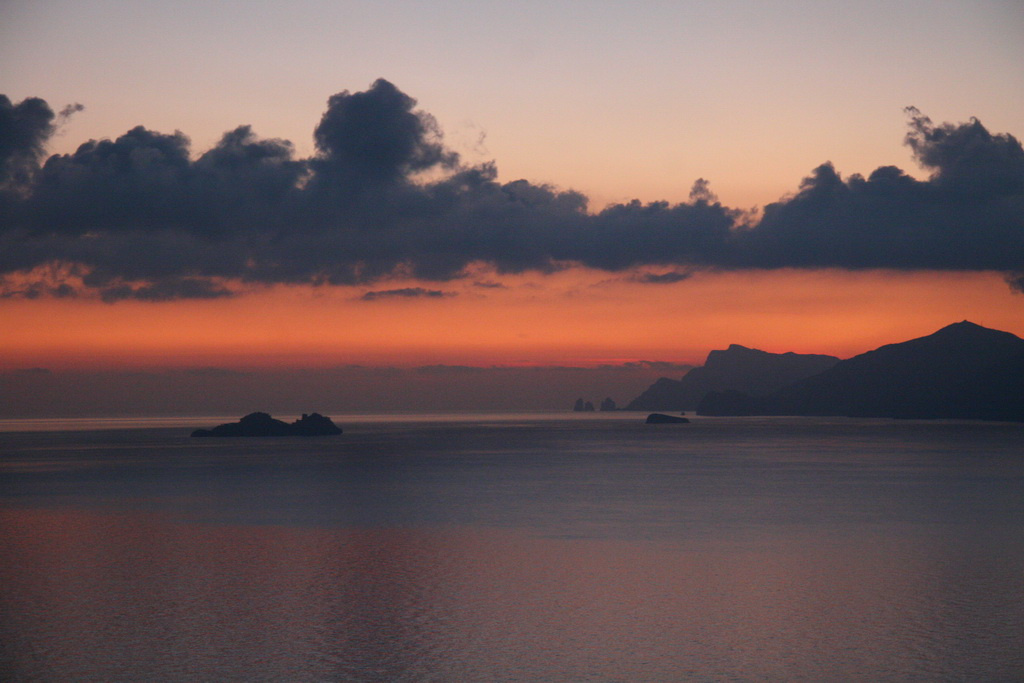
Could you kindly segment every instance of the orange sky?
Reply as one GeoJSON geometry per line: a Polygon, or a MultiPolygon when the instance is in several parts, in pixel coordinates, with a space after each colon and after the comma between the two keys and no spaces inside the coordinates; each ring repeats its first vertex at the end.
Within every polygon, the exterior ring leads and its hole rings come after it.
{"type": "Polygon", "coordinates": [[[700,273],[673,286],[632,283],[627,276],[575,269],[552,275],[499,276],[485,273],[481,280],[503,283],[502,288],[476,286],[470,281],[446,283],[388,282],[373,290],[418,286],[445,291],[444,297],[359,299],[368,289],[280,287],[259,290],[231,299],[158,303],[127,301],[112,304],[80,299],[0,300],[0,319],[8,321],[0,341],[0,371],[27,368],[74,369],[181,367],[329,367],[341,364],[416,366],[426,364],[591,366],[641,360],[701,363],[709,350],[737,343],[774,352],[821,352],[846,357],[886,344],[928,334],[947,324],[964,319],[1024,336],[1024,297],[1012,293],[998,274],[807,271],[700,273]]]}
{"type": "MultiPolygon", "coordinates": [[[[992,133],[1021,131],[1024,123],[1024,63],[1019,56],[1024,15],[1001,2],[805,3],[762,4],[745,2],[597,3],[550,2],[429,4],[306,0],[252,4],[241,17],[231,3],[46,2],[0,3],[0,64],[10,65],[2,92],[14,102],[38,95],[57,111],[75,102],[85,105],[45,140],[46,154],[69,154],[89,139],[117,138],[136,126],[189,136],[194,160],[240,124],[250,124],[258,139],[288,139],[298,159],[335,152],[314,146],[314,132],[333,93],[362,91],[382,77],[412,97],[467,167],[494,161],[499,184],[522,179],[585,194],[592,213],[616,202],[686,202],[696,179],[703,178],[725,206],[748,210],[791,197],[814,168],[830,160],[844,179],[892,164],[923,180],[937,168],[919,164],[905,142],[910,104],[937,122],[982,121],[992,133]]],[[[556,273],[508,276],[485,270],[451,283],[389,280],[362,287],[265,286],[228,299],[104,303],[96,298],[0,298],[0,373],[38,379],[48,373],[11,372],[34,368],[67,371],[204,368],[279,369],[431,365],[595,367],[638,360],[701,364],[709,351],[737,343],[773,352],[819,352],[845,357],[922,335],[963,319],[1024,336],[1024,295],[1012,293],[999,273],[840,271],[700,272],[676,284],[642,284],[623,274],[575,268],[556,273]],[[361,300],[366,292],[406,288],[440,289],[444,296],[361,300]]],[[[943,267],[1000,267],[1001,261],[911,261],[943,267]]],[[[5,256],[10,264],[49,269],[35,255],[5,256]]],[[[144,271],[112,269],[113,284],[144,271]]],[[[848,262],[780,259],[756,264],[848,262]]],[[[238,272],[196,267],[197,276],[238,272]]]]}

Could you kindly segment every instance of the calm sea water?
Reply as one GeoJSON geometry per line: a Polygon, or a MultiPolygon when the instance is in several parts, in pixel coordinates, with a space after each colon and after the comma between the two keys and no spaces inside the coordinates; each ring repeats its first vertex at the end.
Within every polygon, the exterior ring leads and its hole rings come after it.
{"type": "Polygon", "coordinates": [[[692,680],[1021,680],[1024,668],[1024,425],[971,422],[697,418],[689,425],[647,426],[638,414],[528,415],[344,416],[342,437],[305,439],[189,439],[189,430],[224,420],[105,421],[0,423],[0,517],[0,664],[3,680],[679,681],[692,680]]]}

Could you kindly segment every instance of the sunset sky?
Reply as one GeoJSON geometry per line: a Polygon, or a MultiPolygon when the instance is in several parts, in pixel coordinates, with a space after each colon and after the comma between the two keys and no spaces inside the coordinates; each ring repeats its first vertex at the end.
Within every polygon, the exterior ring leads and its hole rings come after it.
{"type": "MultiPolygon", "coordinates": [[[[138,385],[136,390],[175,393],[174,405],[151,401],[138,410],[187,411],[189,392],[209,393],[231,376],[271,402],[275,383],[329,370],[369,392],[374,368],[432,376],[461,372],[463,399],[361,402],[309,391],[340,409],[485,405],[465,371],[499,367],[523,393],[492,402],[499,408],[539,399],[524,388],[547,367],[544,392],[566,387],[550,404],[562,405],[582,390],[612,394],[622,403],[659,375],[677,377],[713,350],[736,342],[759,349],[853,355],[964,319],[1024,336],[1024,7],[1016,2],[445,2],[90,2],[8,0],[0,5],[0,236],[0,416],[87,413],[89,403],[124,413],[134,398],[106,403],[96,397],[123,393],[127,376],[189,377],[191,383],[138,385]],[[569,370],[592,371],[585,383],[564,386],[569,370]]],[[[236,403],[226,399],[203,409],[232,411],[236,403]]],[[[317,409],[281,401],[282,410],[317,409]]],[[[450,377],[421,387],[435,393],[450,377]]]]}

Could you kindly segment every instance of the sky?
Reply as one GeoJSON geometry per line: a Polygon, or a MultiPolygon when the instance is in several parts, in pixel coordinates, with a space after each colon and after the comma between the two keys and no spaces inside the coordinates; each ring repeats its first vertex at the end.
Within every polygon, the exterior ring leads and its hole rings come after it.
{"type": "Polygon", "coordinates": [[[1016,2],[536,2],[80,2],[0,1],[0,355],[0,416],[146,411],[242,410],[247,395],[286,410],[568,406],[581,391],[625,403],[658,376],[678,377],[712,350],[736,343],[766,350],[824,353],[847,357],[964,319],[1024,336],[1024,6],[1016,2]]]}

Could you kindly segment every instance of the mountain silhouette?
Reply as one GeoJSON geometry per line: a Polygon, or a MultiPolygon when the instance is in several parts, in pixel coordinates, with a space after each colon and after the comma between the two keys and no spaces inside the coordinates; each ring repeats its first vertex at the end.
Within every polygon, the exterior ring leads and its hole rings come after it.
{"type": "Polygon", "coordinates": [[[930,335],[900,343],[887,345],[843,361],[820,373],[760,397],[738,392],[714,392],[707,395],[698,408],[698,413],[704,415],[791,415],[917,418],[957,418],[1024,421],[1024,338],[964,321],[945,327],[930,335]]]}
{"type": "Polygon", "coordinates": [[[661,378],[626,406],[626,410],[663,411],[677,411],[694,410],[709,392],[737,391],[756,396],[766,395],[796,381],[816,374],[839,362],[838,358],[825,355],[786,353],[775,354],[734,344],[725,349],[710,351],[704,366],[694,368],[679,380],[661,378]]]}

